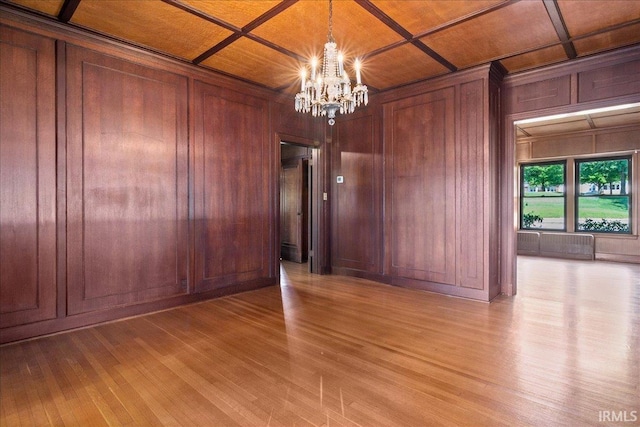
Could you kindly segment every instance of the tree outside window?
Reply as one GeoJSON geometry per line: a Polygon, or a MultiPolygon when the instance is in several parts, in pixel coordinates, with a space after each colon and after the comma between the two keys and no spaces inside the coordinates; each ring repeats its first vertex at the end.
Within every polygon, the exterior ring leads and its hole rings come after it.
{"type": "Polygon", "coordinates": [[[591,160],[576,160],[576,184],[580,190],[576,192],[576,231],[602,232],[613,233],[631,233],[631,214],[630,185],[631,157],[591,160]]]}
{"type": "Polygon", "coordinates": [[[565,230],[565,196],[566,168],[565,161],[529,164],[521,166],[521,193],[520,229],[534,229],[565,230]]]}

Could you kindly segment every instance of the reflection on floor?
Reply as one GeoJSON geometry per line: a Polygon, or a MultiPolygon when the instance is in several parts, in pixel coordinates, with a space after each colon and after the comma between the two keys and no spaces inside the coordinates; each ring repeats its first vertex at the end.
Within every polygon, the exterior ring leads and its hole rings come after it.
{"type": "Polygon", "coordinates": [[[283,262],[281,285],[117,322],[2,347],[0,351],[0,425],[121,425],[294,426],[557,425],[599,425],[613,413],[632,417],[639,409],[640,323],[640,265],[566,261],[523,257],[518,260],[519,294],[512,298],[502,296],[488,304],[380,284],[357,278],[308,274],[305,265],[283,262]]]}

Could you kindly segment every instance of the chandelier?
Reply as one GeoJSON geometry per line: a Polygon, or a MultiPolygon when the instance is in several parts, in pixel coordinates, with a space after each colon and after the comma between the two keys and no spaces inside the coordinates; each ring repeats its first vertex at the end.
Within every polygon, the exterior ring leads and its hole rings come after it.
{"type": "Polygon", "coordinates": [[[327,116],[329,125],[334,125],[336,112],[343,114],[354,112],[355,108],[362,104],[367,105],[368,101],[368,95],[367,86],[362,84],[360,71],[361,63],[357,58],[354,62],[354,67],[356,75],[356,86],[352,89],[350,80],[344,68],[344,57],[337,49],[337,45],[332,35],[332,0],[329,0],[329,25],[328,40],[324,47],[324,53],[321,70],[317,71],[318,63],[316,58],[311,58],[311,77],[307,81],[307,68],[303,68],[301,72],[301,91],[295,95],[295,108],[297,112],[311,113],[314,117],[321,116],[327,116]]]}

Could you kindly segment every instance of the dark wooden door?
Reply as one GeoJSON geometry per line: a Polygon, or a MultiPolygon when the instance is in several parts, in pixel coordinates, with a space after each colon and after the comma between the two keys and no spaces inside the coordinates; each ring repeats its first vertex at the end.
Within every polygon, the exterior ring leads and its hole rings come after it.
{"type": "Polygon", "coordinates": [[[283,259],[300,263],[307,261],[307,210],[306,171],[307,159],[293,159],[283,163],[281,168],[280,181],[281,194],[280,199],[281,237],[281,255],[283,259]]]}

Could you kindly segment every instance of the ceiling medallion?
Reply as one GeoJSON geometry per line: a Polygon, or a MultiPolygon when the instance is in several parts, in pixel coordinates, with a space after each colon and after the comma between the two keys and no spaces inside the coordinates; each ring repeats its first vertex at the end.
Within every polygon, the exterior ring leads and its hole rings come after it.
{"type": "Polygon", "coordinates": [[[301,91],[295,95],[295,108],[297,112],[311,113],[314,117],[321,116],[327,116],[329,125],[334,125],[337,110],[342,114],[351,113],[362,104],[368,105],[368,93],[367,86],[361,83],[361,62],[357,59],[353,62],[356,75],[356,86],[352,89],[350,80],[344,69],[344,57],[338,50],[332,35],[332,0],[329,0],[329,25],[328,40],[324,47],[324,55],[321,69],[319,73],[317,69],[318,63],[316,58],[312,58],[310,65],[311,69],[310,79],[307,80],[307,71],[306,67],[301,70],[301,91]]]}

